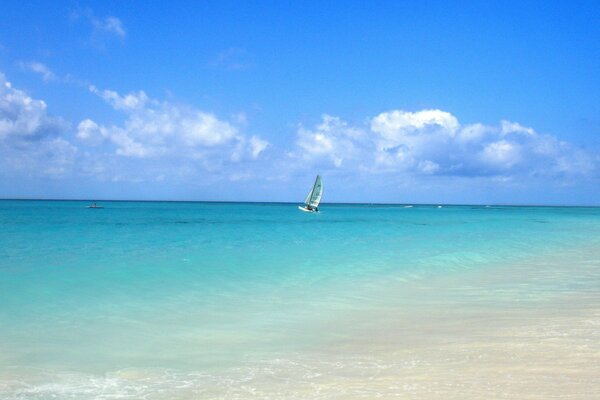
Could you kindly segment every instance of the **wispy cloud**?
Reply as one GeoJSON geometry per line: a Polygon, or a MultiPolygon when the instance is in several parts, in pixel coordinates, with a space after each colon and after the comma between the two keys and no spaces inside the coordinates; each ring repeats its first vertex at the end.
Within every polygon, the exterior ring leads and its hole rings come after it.
{"type": "Polygon", "coordinates": [[[122,41],[127,37],[127,31],[123,23],[119,18],[115,16],[97,17],[90,8],[85,9],[78,9],[71,12],[70,17],[72,21],[85,21],[91,28],[91,34],[90,38],[93,44],[98,47],[103,48],[109,39],[118,39],[122,41]]]}
{"type": "Polygon", "coordinates": [[[57,77],[46,65],[40,62],[34,61],[26,62],[20,61],[19,65],[22,69],[30,71],[40,75],[45,82],[56,81],[57,77]]]}
{"type": "Polygon", "coordinates": [[[38,61],[31,61],[27,62],[23,61],[19,61],[18,64],[22,70],[31,72],[40,76],[44,82],[55,82],[74,86],[87,89],[91,84],[87,81],[70,74],[66,74],[62,75],[53,71],[50,67],[38,61]]]}
{"type": "Polygon", "coordinates": [[[250,69],[255,66],[254,56],[245,49],[236,47],[232,47],[219,52],[209,63],[209,64],[215,67],[222,68],[229,71],[241,71],[250,69]]]}
{"type": "Polygon", "coordinates": [[[112,16],[101,19],[92,18],[91,21],[95,29],[100,32],[105,32],[105,33],[114,35],[120,38],[125,38],[127,34],[122,22],[119,18],[112,16]]]}

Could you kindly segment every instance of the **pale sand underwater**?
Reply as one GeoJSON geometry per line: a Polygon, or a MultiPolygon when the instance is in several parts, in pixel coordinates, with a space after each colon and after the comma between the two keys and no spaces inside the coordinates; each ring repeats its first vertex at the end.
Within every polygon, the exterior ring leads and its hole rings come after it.
{"type": "Polygon", "coordinates": [[[268,285],[255,292],[248,287],[235,287],[246,301],[228,303],[231,292],[208,305],[200,302],[201,290],[183,289],[153,304],[162,307],[149,315],[142,303],[132,303],[124,297],[113,298],[80,326],[71,320],[75,305],[68,313],[35,317],[48,332],[31,332],[0,328],[0,399],[377,399],[600,399],[600,240],[592,234],[590,240],[528,251],[529,243],[513,243],[510,248],[522,251],[518,258],[507,253],[488,262],[480,257],[493,254],[494,250],[467,253],[440,252],[425,261],[429,265],[435,260],[447,272],[384,269],[343,280],[337,270],[333,284],[324,276],[303,275],[288,282],[282,291],[272,291],[268,285]],[[194,314],[192,305],[207,308],[194,314]],[[126,333],[125,337],[115,336],[115,329],[126,333]],[[48,342],[40,343],[39,337],[48,337],[48,342]]]}
{"type": "Polygon", "coordinates": [[[600,399],[600,252],[595,248],[575,249],[571,253],[534,258],[523,264],[488,269],[485,273],[459,272],[448,278],[386,283],[375,289],[381,291],[381,305],[358,315],[343,315],[320,328],[326,330],[343,325],[348,331],[341,331],[339,338],[321,346],[276,358],[241,362],[239,366],[219,371],[185,371],[157,369],[125,369],[98,375],[73,372],[54,375],[37,370],[5,369],[0,380],[0,393],[4,399],[243,399],[247,398],[330,399],[396,398],[411,399],[600,399]],[[581,285],[574,287],[557,287],[556,282],[568,275],[576,274],[581,285]]]}

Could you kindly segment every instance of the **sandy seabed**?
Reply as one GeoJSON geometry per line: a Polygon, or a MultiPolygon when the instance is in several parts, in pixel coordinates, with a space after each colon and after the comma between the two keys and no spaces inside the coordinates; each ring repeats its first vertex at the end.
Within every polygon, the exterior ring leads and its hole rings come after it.
{"type": "Polygon", "coordinates": [[[373,287],[378,297],[371,309],[344,313],[323,323],[319,330],[335,330],[339,335],[299,352],[271,354],[261,359],[244,360],[234,367],[217,370],[191,371],[155,368],[126,369],[100,374],[86,374],[74,372],[56,372],[8,367],[0,369],[0,399],[355,399],[600,399],[600,250],[588,246],[557,255],[537,257],[511,266],[498,266],[479,271],[457,271],[449,276],[424,278],[408,282],[390,277],[373,287]]]}

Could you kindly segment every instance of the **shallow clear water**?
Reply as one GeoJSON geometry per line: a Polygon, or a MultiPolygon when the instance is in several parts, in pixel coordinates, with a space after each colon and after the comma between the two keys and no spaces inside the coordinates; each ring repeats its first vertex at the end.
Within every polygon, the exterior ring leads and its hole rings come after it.
{"type": "MultiPolygon", "coordinates": [[[[584,348],[576,367],[570,364],[566,370],[596,371],[584,364],[600,361],[600,350],[593,344],[599,329],[600,208],[522,207],[323,205],[320,215],[302,213],[292,204],[104,202],[105,209],[88,209],[85,202],[35,201],[0,201],[0,393],[2,398],[157,398],[336,398],[385,396],[477,397],[494,390],[489,377],[455,386],[442,386],[463,368],[474,368],[487,353],[491,371],[510,361],[501,355],[513,354],[525,370],[511,373],[526,378],[528,363],[544,369],[543,353],[566,356],[584,348]],[[560,332],[581,325],[580,341],[561,342],[560,332]],[[534,347],[552,331],[550,347],[534,347]],[[514,330],[527,332],[525,342],[515,341],[514,330]],[[506,350],[521,345],[520,352],[506,350]]],[[[528,379],[502,390],[528,388],[528,379]]],[[[555,383],[554,374],[531,376],[532,381],[546,378],[555,383]]],[[[600,394],[591,379],[586,393],[600,394]]],[[[579,386],[588,378],[578,374],[579,386]]]]}

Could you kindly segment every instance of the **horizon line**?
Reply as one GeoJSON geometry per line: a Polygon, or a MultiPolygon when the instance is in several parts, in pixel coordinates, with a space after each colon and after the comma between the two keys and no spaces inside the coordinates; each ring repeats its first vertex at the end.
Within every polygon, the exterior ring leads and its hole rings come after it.
{"type": "MultiPolygon", "coordinates": [[[[546,204],[516,203],[512,204],[508,203],[435,203],[403,202],[399,203],[377,202],[350,202],[342,201],[340,202],[322,202],[321,205],[361,205],[390,206],[405,206],[409,205],[418,206],[480,206],[484,207],[488,206],[493,207],[575,207],[596,208],[600,207],[600,204],[546,204]]],[[[82,202],[153,202],[158,203],[162,202],[167,203],[211,203],[234,204],[301,204],[304,202],[298,201],[254,201],[250,200],[246,201],[220,200],[162,200],[154,199],[150,200],[130,199],[81,199],[41,198],[0,198],[0,201],[59,201],[82,202]]]]}

